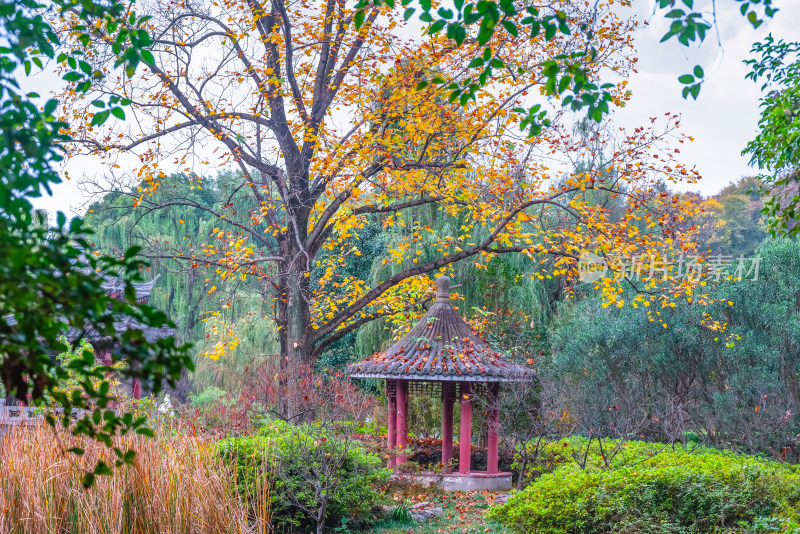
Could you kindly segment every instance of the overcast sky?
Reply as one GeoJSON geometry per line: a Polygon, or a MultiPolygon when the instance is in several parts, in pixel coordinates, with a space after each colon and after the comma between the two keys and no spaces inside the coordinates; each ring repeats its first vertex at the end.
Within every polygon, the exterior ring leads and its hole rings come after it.
{"type": "Polygon", "coordinates": [[[701,49],[685,49],[674,42],[658,44],[669,24],[661,15],[651,17],[653,1],[648,0],[634,0],[639,17],[652,23],[637,33],[638,73],[631,78],[629,86],[633,93],[632,100],[626,108],[616,113],[614,120],[625,126],[634,126],[644,123],[649,117],[671,112],[682,114],[682,132],[694,137],[695,142],[681,148],[684,163],[696,165],[704,179],[692,188],[707,195],[715,193],[739,177],[757,174],[757,170],[748,167],[748,157],[741,155],[742,148],[756,135],[759,112],[760,85],[744,78],[748,70],[741,60],[748,56],[752,43],[771,33],[777,38],[800,41],[800,0],[775,0],[774,4],[781,9],[773,20],[755,30],[738,12],[739,4],[731,0],[716,2],[722,11],[718,15],[721,49],[715,35],[709,35],[701,49]],[[681,85],[676,79],[680,74],[690,73],[696,64],[704,66],[706,82],[697,101],[681,99],[681,85]]]}
{"type": "MultiPolygon", "coordinates": [[[[652,22],[638,31],[636,39],[639,60],[638,71],[628,82],[634,96],[626,108],[615,113],[613,120],[624,127],[634,127],[647,123],[650,116],[661,116],[668,111],[682,115],[683,132],[694,137],[694,143],[681,149],[685,164],[696,165],[704,179],[692,188],[707,195],[715,193],[732,181],[757,172],[748,167],[748,158],[740,154],[745,145],[757,133],[759,85],[744,79],[747,69],[740,60],[748,55],[751,44],[771,32],[775,37],[790,40],[800,40],[800,0],[775,0],[775,5],[782,9],[774,19],[755,31],[738,12],[738,3],[728,0],[718,3],[722,11],[718,15],[721,48],[715,34],[710,34],[702,48],[685,49],[674,43],[658,44],[668,23],[660,16],[651,17],[653,0],[634,0],[637,15],[652,22]],[[697,101],[681,99],[681,86],[677,81],[678,75],[690,72],[697,63],[705,68],[706,82],[697,101]]],[[[103,170],[84,159],[70,164],[68,168],[72,179],[55,187],[53,196],[35,200],[35,206],[53,212],[60,210],[74,215],[86,201],[76,183],[83,174],[95,175],[103,170]]],[[[36,83],[55,81],[50,75],[31,80],[36,83]]]]}

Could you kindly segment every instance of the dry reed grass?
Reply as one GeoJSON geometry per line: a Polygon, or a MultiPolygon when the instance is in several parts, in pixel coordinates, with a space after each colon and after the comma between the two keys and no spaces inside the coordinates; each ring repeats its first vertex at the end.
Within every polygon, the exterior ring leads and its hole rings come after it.
{"type": "Polygon", "coordinates": [[[5,428],[0,434],[0,533],[29,534],[146,534],[265,533],[270,531],[267,488],[249,502],[235,491],[232,466],[224,465],[204,438],[184,435],[150,438],[138,436],[121,438],[121,446],[136,450],[135,465],[116,469],[114,476],[99,476],[94,487],[85,491],[81,484],[81,475],[103,457],[112,466],[112,453],[102,445],[73,437],[43,425],[24,428],[5,428]],[[60,451],[73,446],[85,447],[86,454],[82,457],[60,451]]]}

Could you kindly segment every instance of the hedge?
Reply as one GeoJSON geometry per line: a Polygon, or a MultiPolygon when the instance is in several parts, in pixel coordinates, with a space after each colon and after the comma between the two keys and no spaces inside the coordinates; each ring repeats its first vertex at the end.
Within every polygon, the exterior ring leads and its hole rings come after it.
{"type": "Polygon", "coordinates": [[[791,519],[797,520],[800,497],[800,474],[797,467],[751,457],[702,448],[692,452],[639,442],[627,442],[608,469],[598,462],[594,450],[585,471],[566,454],[574,445],[566,439],[563,444],[554,444],[545,451],[545,459],[558,465],[500,506],[491,510],[488,516],[519,532],[550,534],[588,534],[613,532],[682,534],[713,532],[740,532],[743,527],[784,523],[790,529],[791,519]]]}

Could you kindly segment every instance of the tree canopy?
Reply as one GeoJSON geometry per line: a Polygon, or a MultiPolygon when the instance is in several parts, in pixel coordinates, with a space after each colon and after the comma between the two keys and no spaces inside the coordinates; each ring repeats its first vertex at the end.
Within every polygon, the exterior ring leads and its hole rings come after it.
{"type": "MultiPolygon", "coordinates": [[[[390,7],[371,7],[361,28],[355,24],[359,11],[340,2],[261,5],[231,0],[198,6],[176,2],[154,5],[136,4],[147,16],[153,43],[145,74],[133,78],[112,69],[108,49],[114,45],[100,33],[88,42],[69,40],[107,75],[96,90],[129,101],[138,122],[97,127],[90,98],[70,88],[63,98],[65,115],[71,117],[72,153],[88,153],[104,159],[112,169],[134,154],[140,162],[124,192],[147,211],[199,209],[216,222],[210,233],[151,248],[147,254],[184,260],[189,265],[213,266],[226,284],[239,284],[269,301],[283,356],[314,361],[327,346],[374,319],[411,309],[433,288],[427,274],[468,258],[481,264],[496,254],[517,253],[551,258],[554,273],[573,272],[581,251],[589,248],[607,256],[662,256],[692,245],[683,241],[693,204],[663,193],[661,181],[694,181],[698,176],[678,161],[677,117],[670,116],[623,135],[602,128],[578,137],[557,119],[535,137],[517,134],[519,115],[547,84],[534,67],[543,61],[572,53],[577,45],[573,39],[494,36],[492,43],[509,68],[492,78],[474,101],[450,102],[445,84],[418,85],[429,73],[456,84],[469,77],[469,61],[482,47],[477,41],[456,48],[444,34],[404,40],[402,18],[390,7]],[[191,180],[192,169],[230,164],[238,168],[240,179],[222,205],[208,208],[184,196],[156,197],[167,162],[176,162],[191,180]],[[370,220],[378,220],[385,230],[398,226],[414,229],[387,251],[380,263],[391,267],[383,278],[370,283],[343,270],[345,265],[360,255],[360,235],[370,220]],[[426,217],[436,215],[459,221],[449,234],[435,232],[426,217]],[[623,210],[613,213],[602,204],[605,197],[622,199],[623,210]],[[575,156],[593,163],[572,173],[575,156]]],[[[570,19],[594,24],[599,56],[584,65],[592,81],[609,72],[617,76],[612,104],[626,98],[624,77],[633,63],[630,34],[635,24],[604,5],[598,9],[566,3],[570,19]]],[[[606,295],[614,299],[622,279],[607,280],[606,295]]],[[[656,299],[652,294],[640,293],[639,300],[656,299]]]]}

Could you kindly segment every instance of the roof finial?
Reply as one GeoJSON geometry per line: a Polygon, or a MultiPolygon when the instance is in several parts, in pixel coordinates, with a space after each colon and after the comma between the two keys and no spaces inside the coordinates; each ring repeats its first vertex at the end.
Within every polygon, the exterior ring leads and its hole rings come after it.
{"type": "Polygon", "coordinates": [[[436,279],[437,289],[437,295],[436,302],[443,302],[450,303],[450,278],[447,276],[441,276],[436,279]]]}

